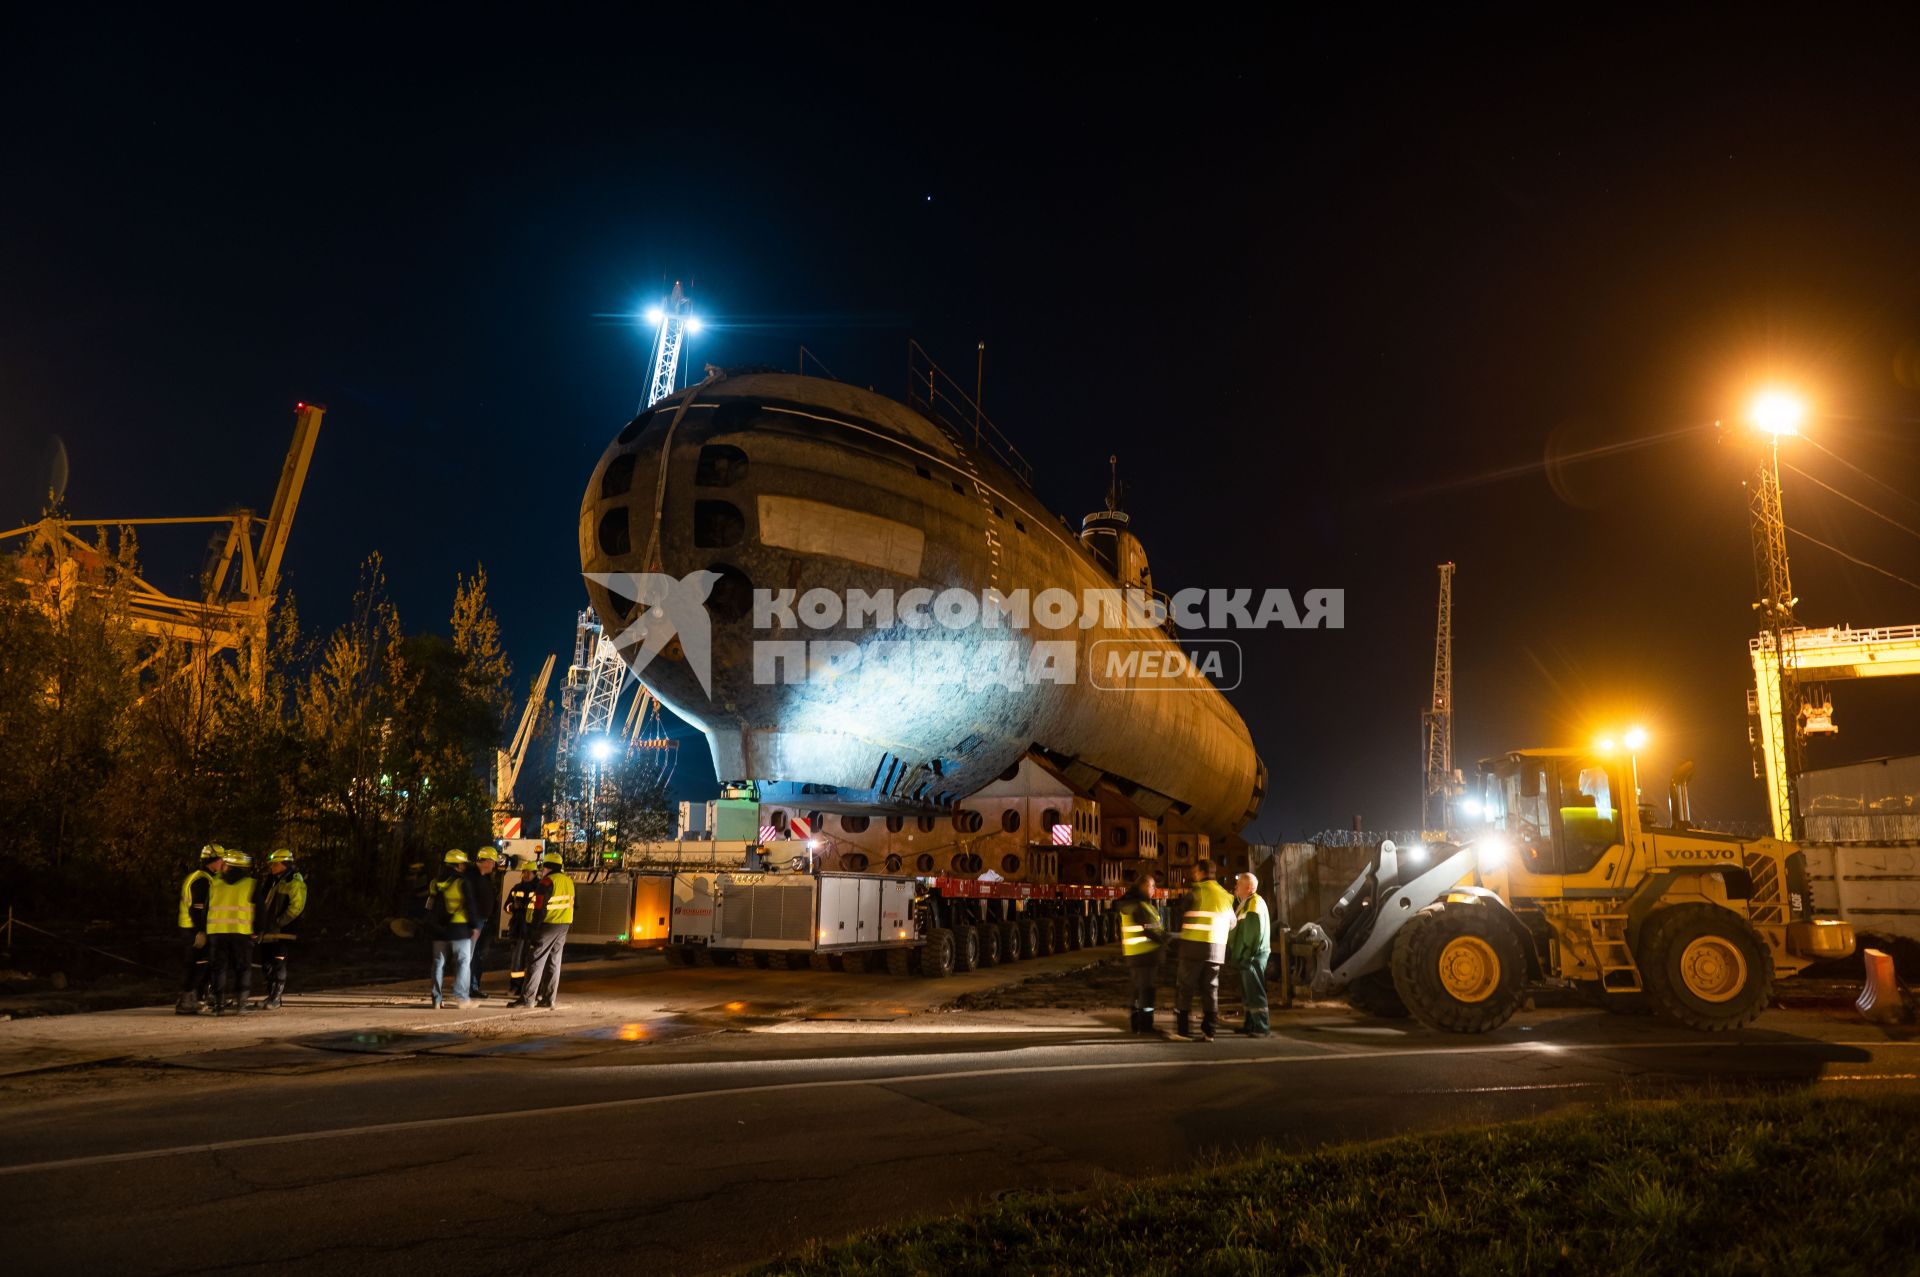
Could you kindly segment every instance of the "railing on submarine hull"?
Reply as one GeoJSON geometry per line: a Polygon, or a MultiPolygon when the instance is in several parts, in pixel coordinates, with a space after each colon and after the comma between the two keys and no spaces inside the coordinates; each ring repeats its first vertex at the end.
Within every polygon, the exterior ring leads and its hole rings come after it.
{"type": "Polygon", "coordinates": [[[961,440],[971,435],[975,449],[985,449],[1031,488],[1034,476],[1033,467],[982,411],[979,404],[932,359],[916,340],[909,338],[908,343],[908,403],[961,440]]]}

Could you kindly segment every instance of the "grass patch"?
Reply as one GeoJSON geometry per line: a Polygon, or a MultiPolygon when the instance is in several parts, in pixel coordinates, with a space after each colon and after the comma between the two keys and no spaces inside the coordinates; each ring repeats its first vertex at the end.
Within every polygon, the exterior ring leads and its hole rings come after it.
{"type": "Polygon", "coordinates": [[[1210,1274],[1541,1273],[1590,1274],[1912,1273],[1920,1269],[1920,1096],[1830,1098],[1801,1093],[1760,1098],[1620,1103],[1579,1114],[1256,1159],[1189,1174],[1125,1183],[1070,1197],[1016,1198],[954,1216],[891,1227],[831,1245],[814,1244],[753,1271],[770,1274],[1019,1273],[1210,1274]]]}

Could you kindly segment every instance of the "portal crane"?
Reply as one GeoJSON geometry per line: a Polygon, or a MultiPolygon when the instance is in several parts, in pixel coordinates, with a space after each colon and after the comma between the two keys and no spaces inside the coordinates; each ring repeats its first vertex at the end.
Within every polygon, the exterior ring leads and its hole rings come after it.
{"type": "Polygon", "coordinates": [[[275,603],[282,562],[324,414],[323,405],[298,403],[295,428],[273,500],[264,521],[246,508],[227,515],[75,520],[54,512],[31,524],[0,534],[0,542],[22,537],[25,543],[15,564],[23,581],[46,609],[57,613],[71,606],[73,590],[102,587],[108,556],[105,539],[109,529],[170,525],[226,524],[226,534],[200,600],[176,598],[136,574],[132,579],[127,618],[134,632],[157,641],[144,659],[149,664],[167,641],[186,645],[198,665],[227,650],[237,651],[246,663],[250,695],[257,705],[265,696],[267,624],[275,603]],[[99,541],[91,544],[74,534],[73,528],[93,528],[99,541]]]}
{"type": "Polygon", "coordinates": [[[1766,632],[1748,641],[1756,688],[1749,701],[1756,719],[1761,761],[1766,779],[1773,833],[1777,838],[1790,839],[1798,816],[1793,804],[1795,790],[1783,786],[1786,779],[1797,778],[1798,772],[1789,770],[1789,752],[1801,731],[1796,718],[1790,720],[1785,712],[1804,673],[1816,672],[1819,680],[1920,676],[1920,624],[1864,629],[1841,627],[1789,629],[1779,639],[1766,632]]]}

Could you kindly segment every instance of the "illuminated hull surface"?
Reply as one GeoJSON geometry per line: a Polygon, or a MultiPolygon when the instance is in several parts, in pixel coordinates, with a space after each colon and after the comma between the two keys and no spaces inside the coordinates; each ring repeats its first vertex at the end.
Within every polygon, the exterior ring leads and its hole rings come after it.
{"type": "MultiPolygon", "coordinates": [[[[624,429],[597,465],[580,512],[581,559],[587,573],[644,572],[659,491],[659,571],[679,578],[704,568],[722,573],[706,608],[712,620],[712,695],[706,694],[677,643],[647,664],[641,678],[673,711],[705,731],[721,782],[753,781],[771,801],[804,795],[806,808],[917,811],[949,805],[987,785],[1033,750],[1089,793],[1105,785],[1148,815],[1218,838],[1238,832],[1257,810],[1266,779],[1241,716],[1202,676],[1092,681],[1094,647],[1106,640],[1167,654],[1176,647],[1163,631],[1105,625],[1064,630],[913,627],[754,628],[751,591],[943,591],[1114,591],[1115,581],[1065,524],[987,451],[893,400],[837,382],[780,373],[725,378],[663,401],[624,429]],[[756,680],[754,642],[947,643],[949,660],[966,661],[987,644],[1013,644],[1028,653],[1034,640],[1071,642],[1075,652],[1072,683],[1025,682],[1025,665],[997,646],[988,665],[1021,677],[958,686],[864,665],[857,675],[770,684],[756,680]]],[[[628,600],[589,580],[591,599],[611,635],[630,629],[638,611],[628,600]]]]}

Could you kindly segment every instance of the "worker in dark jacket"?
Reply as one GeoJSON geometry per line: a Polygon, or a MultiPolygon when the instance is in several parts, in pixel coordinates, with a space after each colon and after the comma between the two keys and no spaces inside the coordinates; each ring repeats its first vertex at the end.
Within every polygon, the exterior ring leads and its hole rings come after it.
{"type": "Polygon", "coordinates": [[[297,938],[293,929],[307,906],[307,886],[294,861],[294,852],[283,847],[269,854],[266,875],[260,879],[255,918],[258,933],[255,938],[256,950],[267,985],[266,1008],[280,1009],[286,985],[290,954],[297,938]]]}
{"type": "Polygon", "coordinates": [[[469,983],[472,946],[478,928],[472,913],[470,858],[464,850],[451,849],[443,857],[443,873],[429,884],[426,901],[427,925],[433,948],[432,978],[430,988],[432,1007],[437,1010],[443,1005],[443,972],[450,958],[454,966],[452,995],[463,1009],[473,1006],[469,983]]]}
{"type": "Polygon", "coordinates": [[[566,939],[574,913],[574,883],[563,871],[563,859],[558,853],[549,851],[541,856],[536,902],[530,929],[531,954],[527,978],[520,997],[510,1006],[552,1010],[557,1004],[557,993],[566,939]]]}
{"type": "Polygon", "coordinates": [[[524,857],[518,865],[520,879],[507,892],[507,922],[510,945],[510,994],[517,1000],[523,997],[531,950],[531,931],[540,896],[537,862],[531,857],[524,857]]]}
{"type": "Polygon", "coordinates": [[[1156,884],[1154,874],[1146,873],[1120,898],[1117,904],[1124,958],[1130,974],[1132,989],[1130,1031],[1135,1034],[1152,1034],[1160,959],[1167,937],[1153,892],[1156,884]]]}
{"type": "Polygon", "coordinates": [[[469,884],[473,894],[473,917],[478,928],[474,941],[470,972],[470,989],[472,999],[484,999],[488,996],[482,987],[483,968],[487,947],[494,939],[500,904],[499,852],[494,845],[488,843],[477,851],[469,884]]]}
{"type": "Polygon", "coordinates": [[[182,940],[183,968],[181,988],[176,1007],[176,1014],[195,1015],[207,995],[210,975],[207,915],[212,882],[224,869],[223,848],[216,844],[207,844],[200,850],[199,867],[186,876],[181,886],[178,919],[182,940]]]}

